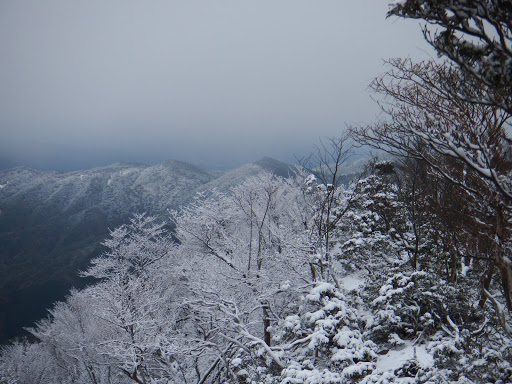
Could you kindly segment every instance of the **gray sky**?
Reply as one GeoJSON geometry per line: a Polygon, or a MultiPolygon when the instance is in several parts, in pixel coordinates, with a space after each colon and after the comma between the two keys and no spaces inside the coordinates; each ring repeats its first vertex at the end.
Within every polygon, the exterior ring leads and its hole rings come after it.
{"type": "Polygon", "coordinates": [[[316,143],[319,137],[338,135],[347,123],[372,122],[378,111],[367,88],[368,83],[383,70],[381,59],[398,56],[425,57],[433,52],[423,40],[418,22],[385,18],[389,0],[190,0],[146,1],[0,0],[0,162],[61,169],[82,168],[119,161],[154,162],[172,158],[210,166],[232,166],[257,159],[265,155],[288,161],[316,143]]]}

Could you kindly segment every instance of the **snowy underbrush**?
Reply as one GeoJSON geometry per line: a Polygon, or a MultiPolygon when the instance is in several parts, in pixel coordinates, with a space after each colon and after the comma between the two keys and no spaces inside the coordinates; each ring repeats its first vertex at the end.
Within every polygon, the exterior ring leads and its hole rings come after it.
{"type": "Polygon", "coordinates": [[[512,355],[511,339],[503,334],[503,330],[463,294],[448,283],[434,279],[433,275],[421,272],[395,274],[384,281],[377,293],[371,300],[366,289],[376,282],[368,281],[357,290],[348,291],[331,283],[318,283],[308,290],[301,299],[298,313],[286,317],[271,329],[273,335],[271,350],[278,355],[282,366],[273,373],[261,366],[257,370],[244,368],[244,383],[347,383],[376,384],[449,383],[453,384],[486,383],[510,383],[512,371],[511,361],[512,355]]]}
{"type": "Polygon", "coordinates": [[[304,299],[303,313],[286,318],[277,328],[279,331],[275,338],[287,352],[288,363],[277,382],[284,383],[501,383],[510,382],[512,371],[511,361],[512,354],[511,339],[472,302],[454,287],[426,273],[414,272],[407,274],[398,273],[388,278],[379,290],[378,296],[369,301],[361,300],[361,290],[344,293],[331,284],[323,283],[314,287],[304,299]]]}
{"type": "Polygon", "coordinates": [[[353,302],[332,284],[326,283],[321,283],[312,288],[310,292],[304,298],[301,313],[286,318],[277,328],[275,339],[287,353],[288,364],[282,373],[281,383],[326,383],[355,382],[375,368],[376,346],[373,342],[363,336],[364,325],[353,302]]]}

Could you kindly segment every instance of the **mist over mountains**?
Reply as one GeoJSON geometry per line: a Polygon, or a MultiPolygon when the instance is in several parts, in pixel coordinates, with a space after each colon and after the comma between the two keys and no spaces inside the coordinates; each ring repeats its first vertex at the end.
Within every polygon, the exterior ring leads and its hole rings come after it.
{"type": "Polygon", "coordinates": [[[292,166],[270,158],[263,159],[226,172],[205,170],[184,162],[172,160],[156,165],[119,164],[88,170],[68,172],[45,171],[19,167],[0,171],[0,272],[0,343],[21,334],[22,328],[30,325],[33,321],[45,316],[46,310],[54,301],[62,299],[71,286],[80,287],[88,282],[80,277],[76,274],[85,268],[92,257],[99,255],[102,251],[101,243],[112,229],[128,221],[129,216],[136,212],[157,216],[161,219],[167,219],[169,209],[176,209],[190,202],[199,193],[213,190],[226,191],[250,177],[265,171],[286,177],[295,171],[292,166]]]}

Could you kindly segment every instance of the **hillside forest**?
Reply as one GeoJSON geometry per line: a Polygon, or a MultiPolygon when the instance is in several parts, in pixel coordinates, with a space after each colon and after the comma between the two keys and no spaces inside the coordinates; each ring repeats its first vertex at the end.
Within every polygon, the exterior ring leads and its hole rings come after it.
{"type": "Polygon", "coordinates": [[[351,126],[342,137],[323,140],[288,178],[262,171],[228,190],[197,194],[193,202],[168,212],[167,222],[143,213],[135,213],[128,224],[113,229],[103,244],[106,250],[80,274],[96,282],[70,293],[65,301],[56,303],[30,331],[34,339],[20,339],[3,348],[0,354],[0,383],[160,383],[375,383],[512,383],[512,161],[510,117],[512,112],[512,2],[503,0],[406,0],[394,2],[389,16],[425,20],[424,36],[440,55],[440,60],[416,63],[408,59],[388,59],[385,72],[370,84],[382,111],[379,120],[369,125],[351,126]],[[351,141],[390,153],[392,159],[372,159],[358,178],[347,184],[340,183],[343,167],[352,150],[351,141]]]}

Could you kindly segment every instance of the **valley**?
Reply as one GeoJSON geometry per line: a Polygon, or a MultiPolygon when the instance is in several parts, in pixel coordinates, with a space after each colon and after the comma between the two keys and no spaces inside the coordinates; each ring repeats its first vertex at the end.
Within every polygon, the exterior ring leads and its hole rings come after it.
{"type": "Polygon", "coordinates": [[[249,177],[265,171],[284,177],[294,171],[291,166],[270,158],[263,159],[226,172],[213,172],[199,168],[187,163],[173,160],[152,166],[137,164],[119,164],[88,170],[68,172],[41,171],[25,167],[20,167],[0,171],[0,313],[0,344],[14,337],[26,335],[22,328],[30,326],[34,321],[47,316],[47,310],[56,301],[63,299],[71,287],[81,288],[87,284],[87,280],[78,276],[79,271],[85,269],[92,258],[100,255],[103,250],[102,244],[110,230],[126,222],[132,213],[145,213],[156,216],[161,220],[168,220],[168,210],[176,210],[190,202],[199,193],[207,193],[212,190],[226,191],[249,177]]]}

